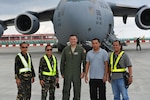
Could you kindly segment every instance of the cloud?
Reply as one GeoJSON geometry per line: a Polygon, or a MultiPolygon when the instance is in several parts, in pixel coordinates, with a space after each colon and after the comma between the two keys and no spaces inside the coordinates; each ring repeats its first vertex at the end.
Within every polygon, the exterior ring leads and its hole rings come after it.
{"type": "MultiPolygon", "coordinates": [[[[0,15],[0,20],[4,20],[17,17],[18,15],[27,11],[36,11],[38,12],[46,10],[50,8],[56,7],[60,0],[0,0],[0,8],[1,6],[0,15]]],[[[53,26],[51,22],[50,21],[48,22],[44,22],[40,23],[40,30],[39,28],[38,32],[42,33],[43,30],[43,34],[47,29],[47,32],[54,32],[53,30],[53,26]]],[[[15,28],[14,26],[9,26],[7,30],[3,33],[8,34],[18,34],[18,33],[15,28]]]]}
{"type": "Polygon", "coordinates": [[[122,18],[121,17],[118,17],[114,18],[114,26],[115,24],[114,28],[115,34],[116,34],[118,38],[129,38],[140,37],[144,36],[148,38],[149,36],[150,38],[150,30],[143,30],[138,28],[135,23],[135,19],[133,18],[128,18],[127,20],[127,24],[123,24],[122,18]]]}
{"type": "Polygon", "coordinates": [[[37,34],[50,33],[54,33],[53,23],[50,21],[46,22],[42,22],[40,25],[40,29],[36,32],[37,34]]]}
{"type": "Polygon", "coordinates": [[[105,0],[108,1],[116,3],[126,4],[134,6],[138,6],[145,5],[150,5],[150,2],[147,0],[105,0]]]}
{"type": "Polygon", "coordinates": [[[55,6],[57,6],[57,5],[60,0],[0,0],[0,5],[1,9],[0,11],[0,15],[5,15],[5,14],[9,15],[22,13],[26,11],[33,10],[31,11],[36,11],[43,10],[51,8],[55,6]]]}

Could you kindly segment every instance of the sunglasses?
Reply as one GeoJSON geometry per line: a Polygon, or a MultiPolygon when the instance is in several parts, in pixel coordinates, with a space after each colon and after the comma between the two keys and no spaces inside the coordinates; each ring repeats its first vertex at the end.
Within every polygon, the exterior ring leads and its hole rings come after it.
{"type": "Polygon", "coordinates": [[[48,49],[45,51],[52,51],[52,49],[48,49]]]}
{"type": "Polygon", "coordinates": [[[21,47],[24,48],[29,48],[27,47],[21,47]]]}

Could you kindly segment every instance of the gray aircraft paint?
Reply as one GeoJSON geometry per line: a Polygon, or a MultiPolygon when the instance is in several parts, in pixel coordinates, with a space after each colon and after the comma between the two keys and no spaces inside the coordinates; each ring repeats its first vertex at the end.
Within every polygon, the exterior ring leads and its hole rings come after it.
{"type": "Polygon", "coordinates": [[[54,29],[56,33],[56,35],[58,39],[61,44],[66,45],[66,43],[70,34],[76,34],[78,37],[80,42],[81,41],[91,40],[96,37],[100,39],[102,41],[107,38],[107,34],[113,34],[114,23],[113,14],[109,6],[105,1],[101,0],[62,0],[57,7],[55,11],[53,19],[54,19],[54,29]]]}

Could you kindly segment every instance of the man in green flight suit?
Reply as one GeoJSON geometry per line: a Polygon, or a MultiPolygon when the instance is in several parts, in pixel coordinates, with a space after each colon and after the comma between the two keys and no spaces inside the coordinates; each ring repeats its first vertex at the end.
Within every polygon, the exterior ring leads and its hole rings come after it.
{"type": "Polygon", "coordinates": [[[70,35],[69,39],[70,45],[70,46],[65,47],[62,53],[61,61],[60,66],[60,70],[61,74],[64,79],[63,88],[63,93],[62,100],[69,100],[70,96],[71,83],[73,83],[74,96],[73,100],[80,100],[81,84],[81,80],[84,76],[85,63],[85,59],[86,51],[81,47],[77,45],[77,42],[78,40],[76,35],[70,35]],[[83,72],[81,72],[81,65],[83,62],[83,72]]]}

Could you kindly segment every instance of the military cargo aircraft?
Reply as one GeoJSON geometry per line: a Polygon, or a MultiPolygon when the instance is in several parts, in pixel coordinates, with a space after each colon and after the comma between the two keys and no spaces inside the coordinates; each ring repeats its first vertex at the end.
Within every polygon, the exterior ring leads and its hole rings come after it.
{"type": "Polygon", "coordinates": [[[60,0],[59,5],[58,3],[57,7],[52,8],[39,12],[28,11],[19,15],[15,18],[13,18],[5,20],[0,20],[0,36],[2,36],[4,32],[7,28],[8,26],[12,26],[14,25],[16,29],[19,33],[26,34],[34,34],[39,29],[40,23],[40,22],[47,21],[51,20],[54,26],[54,28],[55,34],[58,39],[58,43],[57,46],[60,51],[67,45],[68,39],[71,34],[74,34],[78,36],[78,38],[79,42],[86,43],[86,42],[91,40],[96,37],[99,38],[102,43],[102,47],[108,50],[112,50],[112,44],[111,46],[112,41],[117,39],[117,38],[114,33],[114,16],[117,16],[122,17],[124,23],[126,24],[128,16],[129,17],[135,17],[135,22],[137,26],[141,29],[146,30],[150,29],[150,7],[143,5],[139,7],[136,7],[128,5],[114,3],[105,1],[106,0],[60,0]]]}

